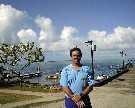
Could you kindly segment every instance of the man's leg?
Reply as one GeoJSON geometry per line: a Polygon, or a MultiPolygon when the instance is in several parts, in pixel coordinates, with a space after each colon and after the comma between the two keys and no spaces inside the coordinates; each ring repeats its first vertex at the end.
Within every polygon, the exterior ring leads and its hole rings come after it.
{"type": "Polygon", "coordinates": [[[78,108],[77,104],[70,98],[65,98],[65,104],[66,108],[78,108]]]}
{"type": "Polygon", "coordinates": [[[89,96],[85,96],[87,97],[83,97],[83,99],[82,99],[85,104],[85,107],[83,108],[92,108],[92,107],[89,96]]]}

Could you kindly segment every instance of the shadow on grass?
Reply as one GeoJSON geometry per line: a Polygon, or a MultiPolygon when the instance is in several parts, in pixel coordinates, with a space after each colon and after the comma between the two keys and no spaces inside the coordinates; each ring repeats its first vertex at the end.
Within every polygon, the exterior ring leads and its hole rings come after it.
{"type": "Polygon", "coordinates": [[[39,102],[25,105],[16,107],[14,108],[27,108],[39,106],[45,105],[53,103],[58,103],[56,102],[64,101],[64,97],[63,99],[60,99],[51,101],[39,102]]]}
{"type": "Polygon", "coordinates": [[[125,81],[125,79],[116,79],[120,81],[125,81]]]}

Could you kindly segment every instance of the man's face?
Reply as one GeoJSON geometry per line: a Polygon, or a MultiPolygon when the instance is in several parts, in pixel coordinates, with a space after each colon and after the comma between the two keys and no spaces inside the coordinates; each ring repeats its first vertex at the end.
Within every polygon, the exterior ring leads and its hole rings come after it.
{"type": "Polygon", "coordinates": [[[80,63],[81,57],[81,55],[79,51],[73,51],[72,54],[71,59],[72,57],[72,62],[76,64],[80,63]]]}

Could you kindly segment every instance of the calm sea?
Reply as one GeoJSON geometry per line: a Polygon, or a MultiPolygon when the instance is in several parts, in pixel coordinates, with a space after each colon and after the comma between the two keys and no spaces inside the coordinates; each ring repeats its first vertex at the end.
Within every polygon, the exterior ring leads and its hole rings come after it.
{"type": "MultiPolygon", "coordinates": [[[[32,83],[49,84],[50,85],[59,84],[59,79],[48,80],[45,78],[49,75],[55,75],[55,73],[62,69],[69,64],[71,64],[71,61],[49,61],[51,62],[40,63],[40,68],[42,72],[42,75],[39,77],[35,77],[31,79],[25,79],[25,81],[29,81],[32,83]]],[[[122,60],[96,60],[94,61],[95,75],[94,73],[95,80],[97,76],[103,74],[112,76],[116,74],[116,69],[122,67],[122,60]]],[[[30,66],[30,67],[23,70],[23,73],[29,73],[36,72],[37,64],[34,64],[30,66]]],[[[90,67],[91,69],[91,61],[89,60],[90,61],[86,60],[83,60],[81,63],[90,67]]]]}

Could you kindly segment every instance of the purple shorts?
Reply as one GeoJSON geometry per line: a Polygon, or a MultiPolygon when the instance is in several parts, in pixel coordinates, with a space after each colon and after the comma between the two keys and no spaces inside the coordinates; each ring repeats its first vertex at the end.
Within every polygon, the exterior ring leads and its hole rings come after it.
{"type": "MultiPolygon", "coordinates": [[[[65,98],[65,104],[66,108],[78,108],[77,104],[70,98],[65,98]]],[[[85,107],[83,108],[92,108],[90,100],[91,99],[87,96],[82,99],[84,101],[85,105],[85,107]]]]}
{"type": "Polygon", "coordinates": [[[78,108],[77,104],[70,98],[65,98],[65,104],[66,108],[78,108]]]}

